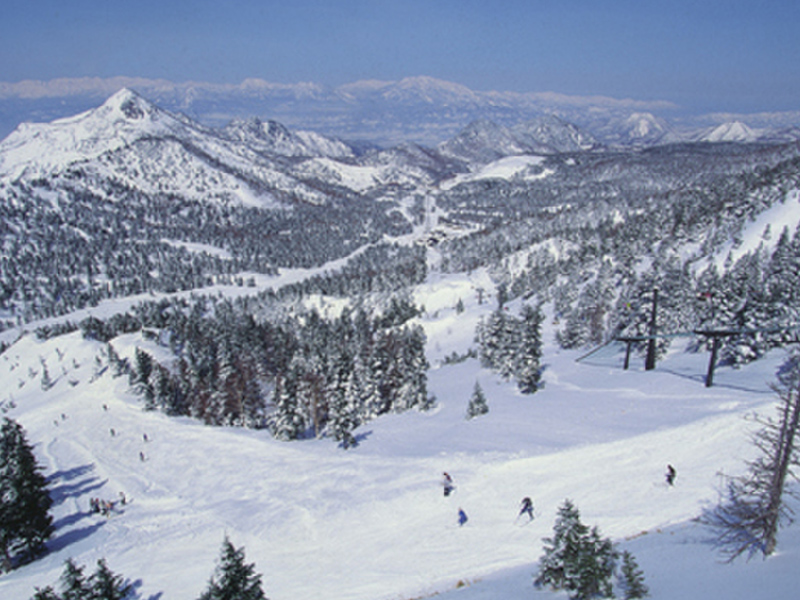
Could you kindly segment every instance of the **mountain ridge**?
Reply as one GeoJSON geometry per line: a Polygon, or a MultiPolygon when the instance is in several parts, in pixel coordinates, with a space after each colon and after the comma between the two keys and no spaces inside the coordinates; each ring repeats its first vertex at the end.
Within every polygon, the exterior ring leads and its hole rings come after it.
{"type": "Polygon", "coordinates": [[[88,109],[123,86],[135,89],[165,109],[183,113],[206,125],[220,127],[232,120],[257,116],[264,120],[274,119],[296,129],[316,131],[329,137],[374,143],[385,147],[408,141],[434,146],[455,135],[472,121],[484,118],[508,126],[546,115],[555,115],[581,127],[606,144],[641,145],[652,141],[639,135],[629,139],[613,125],[637,114],[651,114],[684,137],[712,126],[739,120],[756,129],[789,130],[785,135],[794,136],[790,129],[800,125],[800,111],[735,115],[724,114],[684,115],[681,108],[670,102],[612,98],[599,96],[578,96],[549,92],[477,91],[458,83],[439,80],[426,75],[392,81],[366,80],[334,86],[308,82],[292,84],[274,83],[252,78],[237,84],[214,84],[203,82],[174,82],[131,77],[65,79],[0,84],[0,136],[5,135],[21,122],[51,120],[88,109]]]}

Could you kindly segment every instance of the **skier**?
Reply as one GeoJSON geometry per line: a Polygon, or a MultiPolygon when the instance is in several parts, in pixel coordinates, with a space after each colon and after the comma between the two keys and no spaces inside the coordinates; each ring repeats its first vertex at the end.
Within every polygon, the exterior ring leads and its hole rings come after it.
{"type": "Polygon", "coordinates": [[[676,475],[676,471],[672,465],[668,463],[667,468],[667,472],[665,476],[667,482],[669,486],[673,486],[676,475]]]}
{"type": "Polygon", "coordinates": [[[521,503],[521,508],[517,518],[518,519],[524,514],[528,515],[531,522],[534,518],[534,514],[533,511],[534,509],[532,500],[528,497],[524,497],[521,503]]]}
{"type": "Polygon", "coordinates": [[[454,489],[453,481],[450,475],[446,471],[443,474],[443,479],[442,483],[445,497],[449,496],[454,489]]]}
{"type": "Polygon", "coordinates": [[[459,526],[462,526],[467,522],[468,518],[465,512],[462,508],[459,508],[458,514],[458,518],[459,526]]]}

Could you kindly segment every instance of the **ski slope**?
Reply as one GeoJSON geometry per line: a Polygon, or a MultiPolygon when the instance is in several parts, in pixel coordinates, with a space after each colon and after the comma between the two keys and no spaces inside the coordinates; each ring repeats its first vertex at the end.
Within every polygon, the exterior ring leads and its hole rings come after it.
{"type": "MultiPolygon", "coordinates": [[[[795,599],[799,583],[800,536],[797,526],[780,532],[778,556],[725,566],[692,518],[716,499],[721,473],[738,474],[753,455],[745,413],[773,414],[774,397],[768,386],[784,356],[780,352],[742,370],[718,369],[713,389],[702,385],[709,356],[673,350],[655,371],[645,372],[639,360],[623,372],[622,349],[610,346],[586,360],[554,347],[549,323],[546,334],[544,390],[526,397],[472,360],[444,367],[442,358],[471,346],[475,322],[495,306],[477,303],[474,288],[485,284],[485,274],[444,277],[419,288],[417,299],[428,311],[420,319],[428,334],[429,390],[439,401],[432,411],[385,416],[358,429],[359,446],[345,452],[329,439],[287,443],[275,441],[264,431],[206,427],[192,420],[143,411],[124,379],[103,370],[102,345],[72,334],[44,342],[26,335],[0,356],[0,399],[15,402],[8,414],[23,425],[51,482],[56,530],[45,557],[0,578],[0,599],[28,600],[36,587],[55,584],[68,557],[94,571],[95,561],[104,556],[112,570],[131,579],[142,599],[177,600],[197,598],[207,585],[226,534],[263,576],[263,589],[272,600],[398,600],[431,596],[452,600],[556,598],[566,596],[531,588],[544,537],[551,534],[557,508],[569,497],[580,509],[583,520],[634,553],[654,599],[795,599]],[[481,383],[491,411],[469,422],[463,417],[476,380],[481,383]],[[122,491],[128,501],[109,518],[88,513],[90,497],[117,501],[122,491]],[[537,518],[529,525],[515,519],[522,496],[533,498],[537,518]],[[452,474],[457,490],[445,499],[440,483],[443,470],[452,474]],[[674,488],[663,483],[668,462],[678,469],[674,488]],[[40,386],[43,363],[55,384],[46,391],[40,386]],[[462,528],[456,522],[459,507],[470,517],[462,528]],[[467,307],[462,314],[452,308],[460,297],[467,307]]],[[[119,352],[130,354],[143,340],[128,335],[113,342],[119,352]]]]}

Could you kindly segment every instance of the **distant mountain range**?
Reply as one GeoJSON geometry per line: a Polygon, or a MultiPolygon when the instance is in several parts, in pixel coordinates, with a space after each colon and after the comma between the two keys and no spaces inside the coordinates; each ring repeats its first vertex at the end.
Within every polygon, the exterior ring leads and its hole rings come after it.
{"type": "MultiPolygon", "coordinates": [[[[663,120],[642,112],[610,120],[594,134],[579,126],[554,115],[540,116],[508,126],[486,119],[474,120],[450,138],[430,147],[406,141],[388,149],[370,148],[306,130],[294,130],[277,121],[257,118],[235,119],[220,127],[206,126],[182,114],[163,109],[130,89],[121,89],[96,108],[48,123],[22,123],[0,143],[0,181],[50,181],[49,185],[97,192],[118,184],[145,194],[174,195],[189,200],[203,199],[263,208],[285,207],[297,202],[318,205],[353,193],[384,197],[393,195],[399,190],[425,190],[437,185],[445,188],[513,168],[537,177],[536,157],[573,153],[603,153],[618,147],[640,147],[669,142],[750,142],[800,139],[800,130],[755,129],[737,121],[680,135],[663,120]],[[526,161],[488,166],[507,157],[534,157],[526,161]]],[[[385,95],[404,102],[425,92],[433,107],[471,95],[467,89],[446,86],[431,79],[388,88],[377,83],[371,85],[385,95]]],[[[354,96],[365,91],[350,90],[354,96]]]]}
{"type": "MultiPolygon", "coordinates": [[[[89,110],[122,88],[134,89],[162,108],[187,116],[206,126],[223,127],[231,122],[257,118],[264,122],[276,121],[294,129],[313,131],[331,138],[346,140],[356,149],[373,146],[390,147],[407,141],[433,147],[455,136],[474,121],[489,121],[509,129],[544,117],[555,118],[581,128],[587,144],[642,146],[680,141],[787,141],[800,139],[800,112],[741,115],[716,114],[688,117],[680,115],[682,110],[670,102],[574,96],[552,93],[527,93],[472,90],[462,85],[423,76],[394,81],[361,81],[332,88],[313,83],[277,84],[251,78],[236,86],[193,82],[177,84],[168,81],[120,77],[108,79],[64,79],[42,82],[0,83],[0,137],[7,135],[21,122],[45,122],[89,110]]],[[[525,135],[516,131],[517,142],[525,135]]],[[[546,127],[545,122],[539,121],[537,127],[546,127]]]]}

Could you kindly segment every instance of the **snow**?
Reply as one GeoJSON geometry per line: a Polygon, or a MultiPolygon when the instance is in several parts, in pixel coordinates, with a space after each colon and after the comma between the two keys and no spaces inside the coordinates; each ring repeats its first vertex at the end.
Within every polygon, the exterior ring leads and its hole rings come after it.
{"type": "Polygon", "coordinates": [[[753,221],[747,224],[741,237],[741,243],[734,245],[733,240],[723,246],[714,258],[717,268],[722,272],[724,264],[729,254],[734,262],[749,252],[754,252],[761,244],[767,252],[773,250],[779,239],[784,228],[788,228],[790,236],[794,235],[795,230],[800,220],[800,190],[795,189],[787,193],[784,200],[759,213],[753,221]],[[764,234],[769,225],[769,239],[765,239],[764,234]]]}
{"type": "Polygon", "coordinates": [[[329,177],[338,183],[355,191],[362,192],[367,190],[378,184],[381,173],[380,168],[369,166],[351,165],[327,158],[313,158],[303,163],[298,171],[310,175],[317,174],[322,177],[329,177]]]}
{"type": "MultiPolygon", "coordinates": [[[[754,452],[748,436],[751,424],[742,417],[753,411],[771,415],[775,400],[768,386],[784,356],[781,351],[739,370],[718,368],[712,389],[702,385],[709,356],[675,349],[650,372],[635,359],[628,371],[622,370],[623,348],[608,346],[586,359],[552,345],[552,324],[547,320],[545,389],[528,397],[472,360],[445,366],[443,357],[469,349],[477,321],[494,309],[493,290],[485,272],[477,270],[468,276],[433,273],[414,295],[427,312],[419,319],[428,334],[429,388],[439,401],[433,411],[384,416],[357,429],[360,446],[345,452],[329,439],[287,443],[275,441],[264,431],[206,427],[194,421],[142,410],[140,402],[130,394],[126,378],[114,378],[96,363],[104,347],[75,333],[43,342],[26,335],[0,356],[0,399],[16,403],[8,414],[24,426],[51,483],[57,529],[45,557],[0,578],[0,598],[27,600],[36,586],[55,585],[68,556],[93,571],[96,560],[105,556],[111,569],[135,581],[141,598],[194,599],[205,589],[226,534],[262,575],[265,592],[272,599],[396,600],[434,595],[449,600],[564,598],[530,587],[544,537],[551,534],[556,511],[566,497],[576,502],[585,523],[595,526],[634,554],[655,600],[796,598],[800,536],[797,526],[781,531],[777,557],[724,565],[693,518],[716,499],[721,473],[737,474],[754,452]],[[90,497],[116,499],[121,491],[132,501],[109,519],[87,513],[90,497]],[[490,408],[489,414],[468,421],[464,417],[474,382],[480,381],[490,408]],[[522,496],[533,497],[537,518],[528,526],[514,522],[522,496]],[[453,475],[457,489],[445,499],[439,483],[443,470],[453,475]],[[668,462],[677,468],[676,486],[668,488],[662,476],[668,462]],[[39,384],[43,361],[56,384],[45,392],[39,384]],[[459,506],[470,516],[465,527],[456,525],[459,506]],[[478,302],[477,288],[485,288],[484,304],[478,302]],[[465,311],[454,310],[461,298],[465,311]]],[[[148,342],[131,333],[112,342],[125,356],[148,342]]]]}
{"type": "Polygon", "coordinates": [[[532,155],[516,155],[502,158],[483,166],[475,172],[467,174],[460,174],[444,182],[439,186],[443,189],[450,189],[462,183],[490,179],[520,179],[524,181],[531,181],[544,178],[553,173],[552,169],[537,169],[544,161],[544,157],[532,155]]]}
{"type": "Polygon", "coordinates": [[[703,133],[700,139],[701,141],[716,142],[749,142],[756,141],[762,132],[751,128],[740,121],[735,121],[722,124],[703,133]]]}
{"type": "Polygon", "coordinates": [[[13,179],[20,176],[27,169],[34,168],[41,173],[46,173],[74,162],[85,161],[88,156],[95,156],[118,149],[145,134],[158,135],[179,127],[156,108],[127,89],[123,89],[110,97],[102,106],[74,116],[56,120],[51,123],[23,123],[0,143],[0,174],[13,179]]]}

